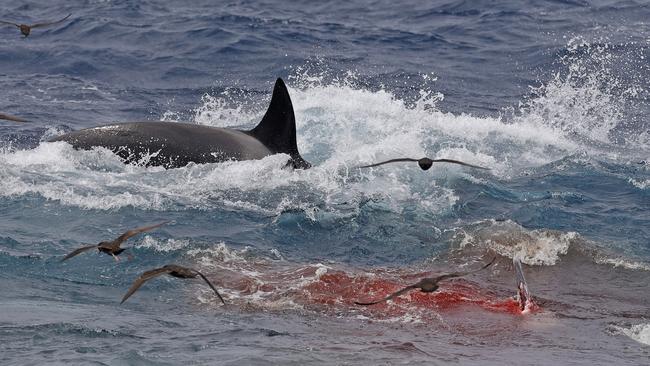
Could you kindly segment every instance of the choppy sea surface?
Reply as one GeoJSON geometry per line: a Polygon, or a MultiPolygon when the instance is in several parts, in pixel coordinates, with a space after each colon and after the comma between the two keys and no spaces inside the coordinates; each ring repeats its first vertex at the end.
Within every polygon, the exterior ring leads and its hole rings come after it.
{"type": "Polygon", "coordinates": [[[648,1],[331,1],[74,1],[1,1],[0,20],[35,23],[73,14],[67,23],[35,30],[25,40],[14,26],[0,27],[0,112],[28,118],[30,123],[0,122],[0,365],[45,364],[159,365],[192,364],[255,365],[433,364],[646,365],[650,362],[650,8],[648,1]],[[285,170],[287,155],[274,155],[261,160],[199,165],[167,170],[142,164],[125,165],[108,150],[76,151],[66,144],[44,142],[64,132],[120,121],[162,120],[251,129],[262,118],[276,77],[285,78],[295,107],[299,150],[313,169],[285,170]],[[200,269],[220,290],[229,305],[223,307],[203,282],[162,277],[150,281],[121,306],[120,298],[142,271],[172,262],[200,269]],[[384,304],[363,308],[353,303],[386,295],[427,275],[477,268],[496,254],[497,263],[482,272],[444,282],[436,294],[411,293],[384,304]],[[62,256],[78,247],[112,239],[128,229],[171,219],[172,223],[128,240],[134,259],[118,261],[92,251],[61,263],[62,256]],[[440,163],[426,172],[406,163],[361,170],[355,166],[402,156],[450,158],[492,168],[488,172],[440,163]],[[513,257],[520,260],[539,309],[524,315],[516,307],[513,257]]]}

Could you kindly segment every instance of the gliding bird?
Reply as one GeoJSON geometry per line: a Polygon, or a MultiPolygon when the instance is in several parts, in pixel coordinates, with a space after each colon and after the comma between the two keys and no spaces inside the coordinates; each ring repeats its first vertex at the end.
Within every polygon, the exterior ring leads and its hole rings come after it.
{"type": "Polygon", "coordinates": [[[443,280],[451,278],[460,277],[480,271],[492,265],[496,259],[495,256],[491,261],[479,269],[467,272],[455,272],[431,278],[425,278],[412,285],[406,287],[382,299],[369,302],[363,302],[355,301],[355,304],[365,306],[372,305],[392,299],[414,289],[420,289],[421,292],[429,293],[434,292],[439,288],[438,283],[443,280]]]}
{"type": "Polygon", "coordinates": [[[199,275],[215,293],[224,305],[226,305],[224,300],[217,290],[207,278],[200,272],[194,269],[172,264],[168,264],[163,267],[144,272],[133,284],[121,300],[121,304],[124,302],[147,281],[157,276],[164,274],[168,274],[174,277],[181,278],[195,278],[199,275]]]}
{"type": "Polygon", "coordinates": [[[65,17],[59,20],[50,22],[38,23],[32,25],[22,24],[17,24],[12,22],[4,21],[0,20],[0,24],[12,25],[18,27],[21,33],[26,37],[30,36],[31,29],[36,28],[44,27],[54,25],[62,22],[69,18],[72,14],[70,13],[65,17]]]}
{"type": "Polygon", "coordinates": [[[430,159],[426,157],[420,159],[408,158],[401,158],[391,159],[386,161],[368,165],[360,166],[357,168],[367,168],[374,167],[385,164],[396,162],[405,162],[403,161],[412,162],[417,162],[419,166],[422,170],[428,170],[433,164],[438,162],[449,163],[457,164],[474,168],[486,170],[490,170],[491,169],[479,166],[466,163],[461,161],[450,159],[430,159]]]}
{"type": "Polygon", "coordinates": [[[118,238],[112,241],[105,241],[95,245],[85,246],[77,249],[65,256],[61,261],[64,261],[81,253],[92,249],[96,249],[101,252],[112,255],[115,260],[119,261],[118,256],[128,248],[121,248],[120,245],[131,237],[143,232],[149,231],[170,222],[166,221],[155,225],[137,228],[128,231],[119,236],[118,238]]]}

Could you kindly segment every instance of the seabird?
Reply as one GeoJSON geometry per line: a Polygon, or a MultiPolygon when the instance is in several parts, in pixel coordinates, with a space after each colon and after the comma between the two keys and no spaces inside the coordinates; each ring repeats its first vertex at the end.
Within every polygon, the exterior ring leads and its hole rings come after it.
{"type": "Polygon", "coordinates": [[[434,292],[439,288],[438,283],[443,280],[464,276],[473,273],[477,272],[486,268],[493,264],[497,257],[494,257],[491,261],[479,269],[467,272],[455,272],[435,277],[422,279],[414,284],[406,287],[382,299],[369,302],[363,302],[355,301],[355,304],[365,306],[372,305],[392,299],[414,289],[420,289],[421,292],[429,293],[434,292]]]}
{"type": "Polygon", "coordinates": [[[162,267],[144,272],[133,284],[121,300],[121,304],[124,302],[147,281],[157,276],[164,274],[168,274],[171,276],[179,278],[195,278],[199,275],[215,293],[224,305],[226,304],[224,300],[217,290],[205,276],[197,270],[173,264],[169,264],[162,267]]]}
{"type": "Polygon", "coordinates": [[[479,166],[466,163],[461,161],[450,159],[432,159],[425,157],[420,159],[408,158],[400,158],[392,159],[385,161],[369,165],[359,166],[359,168],[367,168],[374,167],[385,164],[396,162],[405,162],[403,161],[412,162],[417,162],[422,170],[428,170],[432,165],[434,163],[440,162],[457,164],[474,168],[486,170],[490,170],[491,169],[479,166]]]}
{"type": "Polygon", "coordinates": [[[121,244],[133,236],[143,232],[149,231],[170,222],[169,220],[155,225],[142,227],[130,230],[124,233],[114,240],[101,242],[96,245],[85,246],[77,249],[65,256],[61,261],[64,261],[81,253],[95,248],[101,252],[112,255],[115,260],[119,261],[118,255],[128,248],[120,248],[121,244]]]}
{"type": "Polygon", "coordinates": [[[0,20],[0,24],[12,25],[18,27],[22,34],[26,37],[30,36],[31,29],[35,28],[44,27],[57,24],[62,22],[69,18],[72,14],[70,13],[65,17],[59,20],[50,22],[37,23],[32,25],[22,24],[17,24],[12,22],[4,21],[0,20]]]}

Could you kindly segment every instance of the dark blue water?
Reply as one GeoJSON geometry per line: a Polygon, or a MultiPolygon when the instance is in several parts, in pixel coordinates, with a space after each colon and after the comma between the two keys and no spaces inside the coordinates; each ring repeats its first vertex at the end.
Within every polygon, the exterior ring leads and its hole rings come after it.
{"type": "Polygon", "coordinates": [[[647,364],[650,354],[650,279],[650,5],[644,1],[413,1],[305,2],[121,1],[1,2],[0,20],[28,23],[56,19],[72,13],[68,23],[36,30],[25,40],[14,26],[0,27],[0,112],[28,118],[31,123],[0,122],[0,364],[86,363],[91,364],[377,364],[647,364]],[[276,77],[286,79],[296,113],[299,150],[315,167],[306,171],[283,170],[287,156],[278,155],[255,161],[194,165],[172,170],[124,164],[107,150],[76,151],[66,144],[41,142],[67,131],[119,121],[164,120],[249,129],[262,118],[276,77]],[[408,284],[425,274],[473,267],[497,253],[497,263],[488,270],[444,285],[439,294],[414,294],[375,308],[358,308],[352,301],[408,284]],[[200,268],[220,288],[229,305],[223,308],[201,282],[161,277],[148,283],[122,306],[118,302],[139,273],[171,262],[200,268]],[[62,256],[77,247],[113,238],[129,228],[173,219],[161,229],[129,239],[135,259],[118,262],[92,251],[61,263],[62,256]],[[515,294],[512,258],[520,258],[540,310],[524,316],[496,307],[515,294]],[[426,173],[411,165],[390,165],[362,172],[353,166],[401,156],[453,158],[492,168],[489,172],[439,164],[426,173]]]}

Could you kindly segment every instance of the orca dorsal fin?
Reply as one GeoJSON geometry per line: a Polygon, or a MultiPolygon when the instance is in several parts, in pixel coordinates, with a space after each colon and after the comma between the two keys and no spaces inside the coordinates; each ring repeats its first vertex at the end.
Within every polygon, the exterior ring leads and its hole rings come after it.
{"type": "Polygon", "coordinates": [[[270,104],[264,116],[259,124],[248,133],[260,141],[270,150],[274,153],[285,153],[291,156],[294,168],[308,168],[312,166],[301,157],[297,147],[295,117],[291,100],[287,89],[282,79],[278,78],[275,84],[270,104]]]}

